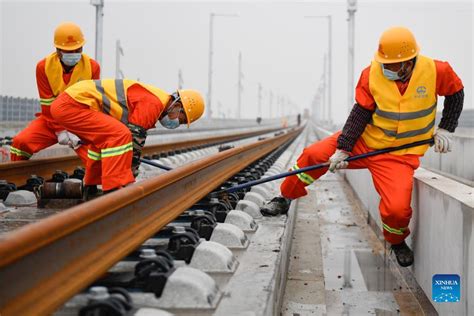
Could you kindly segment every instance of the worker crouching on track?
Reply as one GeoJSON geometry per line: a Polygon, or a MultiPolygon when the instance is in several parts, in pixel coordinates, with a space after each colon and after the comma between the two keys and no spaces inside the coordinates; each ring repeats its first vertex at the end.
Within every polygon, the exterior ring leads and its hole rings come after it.
{"type": "Polygon", "coordinates": [[[30,123],[24,130],[14,137],[10,152],[11,161],[27,160],[35,153],[58,142],[63,145],[68,145],[74,149],[85,165],[87,164],[87,148],[80,146],[78,137],[68,132],[53,120],[50,111],[50,106],[57,96],[70,86],[82,80],[100,79],[100,67],[98,63],[82,52],[85,41],[82,31],[75,23],[66,22],[59,25],[54,32],[54,44],[57,51],[38,62],[36,69],[36,80],[40,99],[41,113],[36,114],[37,118],[30,123]]]}
{"type": "Polygon", "coordinates": [[[181,124],[189,124],[199,119],[204,111],[204,101],[199,92],[192,90],[179,90],[171,95],[160,89],[137,81],[125,79],[84,80],[70,87],[54,101],[51,107],[51,113],[54,119],[68,131],[78,136],[83,144],[89,145],[89,157],[91,162],[86,167],[86,174],[84,180],[85,185],[101,184],[104,192],[120,188],[135,181],[133,172],[137,173],[141,151],[147,135],[146,130],[153,128],[158,120],[165,127],[171,129],[176,128],[181,124]]]}
{"type": "Polygon", "coordinates": [[[349,162],[343,161],[350,156],[363,154],[374,150],[398,146],[435,137],[435,152],[446,153],[452,150],[452,134],[457,126],[463,105],[464,96],[462,82],[447,62],[442,62],[420,55],[418,46],[413,35],[408,29],[401,27],[394,27],[385,31],[381,36],[378,49],[370,66],[363,70],[356,89],[356,102],[342,130],[304,149],[293,168],[293,170],[329,161],[330,167],[290,176],[281,184],[281,197],[277,197],[267,207],[266,211],[271,213],[287,206],[289,199],[296,199],[307,194],[305,187],[315,181],[329,170],[333,172],[337,169],[346,168],[357,169],[366,168],[370,171],[376,191],[380,196],[379,209],[382,221],[384,238],[390,243],[400,266],[410,266],[414,260],[413,252],[404,241],[410,233],[409,224],[413,211],[410,205],[414,172],[419,166],[419,159],[430,146],[424,145],[349,162]],[[434,126],[436,113],[437,95],[445,95],[444,108],[441,120],[436,131],[434,126]]]}

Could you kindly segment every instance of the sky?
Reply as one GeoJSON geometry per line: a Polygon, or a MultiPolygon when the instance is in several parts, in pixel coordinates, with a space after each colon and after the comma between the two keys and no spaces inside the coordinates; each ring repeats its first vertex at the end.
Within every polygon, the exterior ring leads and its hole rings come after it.
{"type": "MultiPolygon", "coordinates": [[[[238,54],[242,54],[243,87],[241,116],[246,119],[258,116],[258,85],[262,84],[261,103],[262,117],[277,116],[277,97],[285,98],[284,114],[294,114],[311,107],[323,73],[323,60],[328,48],[328,28],[326,19],[304,18],[310,15],[332,15],[332,120],[337,123],[345,122],[350,106],[348,98],[348,41],[347,4],[346,0],[316,1],[123,1],[105,0],[103,34],[102,78],[115,78],[115,42],[119,39],[124,52],[120,67],[126,78],[137,79],[171,92],[177,89],[179,69],[183,74],[184,88],[198,89],[205,96],[208,90],[209,13],[239,15],[235,17],[216,17],[214,21],[212,109],[215,116],[235,117],[237,113],[238,77],[238,54]]],[[[355,53],[354,82],[357,83],[360,73],[372,61],[381,33],[388,27],[398,25],[406,26],[412,30],[421,48],[421,53],[432,58],[449,62],[465,85],[465,108],[473,108],[472,96],[473,78],[473,4],[471,0],[457,1],[417,1],[359,0],[355,20],[355,53]]],[[[54,50],[53,35],[55,27],[63,21],[71,21],[80,25],[86,38],[84,52],[93,58],[95,53],[95,9],[88,0],[43,1],[0,0],[0,95],[36,98],[35,64],[54,50]]],[[[442,97],[438,109],[442,109],[442,97]]]]}

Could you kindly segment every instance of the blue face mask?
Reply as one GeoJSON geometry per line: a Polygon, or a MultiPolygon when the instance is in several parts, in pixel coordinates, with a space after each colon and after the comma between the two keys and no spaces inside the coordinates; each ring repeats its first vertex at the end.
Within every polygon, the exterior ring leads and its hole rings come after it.
{"type": "Polygon", "coordinates": [[[82,53],[64,53],[63,51],[62,55],[61,60],[65,65],[70,66],[75,66],[80,60],[82,56],[82,53]]]}
{"type": "Polygon", "coordinates": [[[168,129],[174,129],[178,127],[180,125],[179,118],[174,119],[170,119],[166,114],[162,119],[160,119],[160,122],[162,126],[168,129]]]}
{"type": "MultiPolygon", "coordinates": [[[[398,70],[397,72],[389,70],[384,67],[384,64],[380,64],[382,65],[383,74],[387,79],[392,81],[399,80],[402,78],[398,75],[398,70]]],[[[402,69],[403,67],[403,62],[401,67],[402,69]]]]}

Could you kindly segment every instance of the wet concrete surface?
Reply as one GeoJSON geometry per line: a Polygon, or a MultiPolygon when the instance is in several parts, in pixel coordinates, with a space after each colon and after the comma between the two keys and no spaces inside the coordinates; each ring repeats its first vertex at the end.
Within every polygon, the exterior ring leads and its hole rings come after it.
{"type": "Polygon", "coordinates": [[[295,239],[290,260],[290,265],[284,302],[282,306],[281,314],[294,316],[299,315],[408,315],[424,314],[415,296],[398,273],[391,268],[385,248],[367,223],[367,219],[351,189],[340,175],[327,174],[308,188],[309,195],[300,200],[307,202],[299,205],[296,218],[295,237],[306,239],[305,248],[297,244],[302,242],[295,239]],[[300,221],[306,221],[306,225],[311,225],[313,231],[298,235],[298,230],[304,230],[305,223],[300,221]],[[318,245],[309,245],[310,240],[315,240],[320,242],[320,254],[318,254],[318,245]],[[313,275],[309,279],[301,276],[303,271],[313,275]],[[314,272],[322,269],[322,276],[314,272]],[[305,286],[295,286],[296,282],[305,286]]]}
{"type": "Polygon", "coordinates": [[[44,208],[37,208],[36,206],[20,207],[8,207],[4,212],[0,213],[0,240],[2,235],[26,225],[32,223],[63,211],[65,209],[78,204],[78,200],[52,200],[46,204],[44,208]]]}

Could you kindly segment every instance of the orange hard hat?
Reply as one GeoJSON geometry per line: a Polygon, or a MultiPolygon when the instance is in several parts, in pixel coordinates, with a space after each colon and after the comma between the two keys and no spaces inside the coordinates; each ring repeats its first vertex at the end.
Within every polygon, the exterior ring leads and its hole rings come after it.
{"type": "Polygon", "coordinates": [[[188,127],[193,122],[199,119],[202,115],[204,111],[205,105],[204,100],[202,96],[198,91],[189,89],[184,89],[182,90],[177,90],[178,95],[179,93],[181,103],[182,103],[187,120],[188,127]]]}
{"type": "Polygon", "coordinates": [[[376,61],[385,64],[401,62],[409,60],[417,56],[420,49],[416,41],[414,36],[410,30],[404,27],[392,27],[383,32],[380,38],[377,52],[376,52],[374,57],[376,61]]]}
{"type": "Polygon", "coordinates": [[[70,22],[64,22],[59,25],[56,29],[54,33],[54,43],[55,47],[64,50],[76,50],[84,45],[85,41],[83,34],[79,26],[74,23],[70,22]]]}

